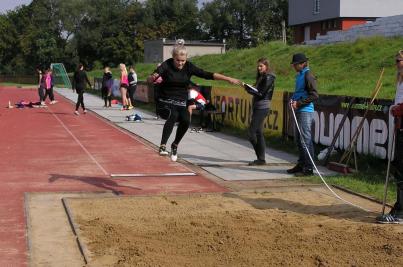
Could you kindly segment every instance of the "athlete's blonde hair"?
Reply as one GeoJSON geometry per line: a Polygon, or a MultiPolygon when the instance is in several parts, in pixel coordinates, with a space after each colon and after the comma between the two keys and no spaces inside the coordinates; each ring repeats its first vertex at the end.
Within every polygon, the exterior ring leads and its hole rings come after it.
{"type": "Polygon", "coordinates": [[[179,56],[177,55],[181,56],[183,55],[187,56],[187,51],[185,45],[184,47],[185,41],[182,39],[178,39],[176,42],[175,46],[173,48],[172,53],[172,57],[179,56]]]}

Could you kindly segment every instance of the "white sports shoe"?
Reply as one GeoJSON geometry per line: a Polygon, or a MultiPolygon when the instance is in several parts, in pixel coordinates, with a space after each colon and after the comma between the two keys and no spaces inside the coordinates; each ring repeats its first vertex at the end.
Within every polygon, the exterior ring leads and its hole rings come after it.
{"type": "Polygon", "coordinates": [[[80,115],[78,111],[77,110],[73,113],[76,115],[80,115]]]}
{"type": "Polygon", "coordinates": [[[176,162],[178,157],[177,154],[177,147],[173,146],[171,146],[171,160],[175,162],[176,162]]]}

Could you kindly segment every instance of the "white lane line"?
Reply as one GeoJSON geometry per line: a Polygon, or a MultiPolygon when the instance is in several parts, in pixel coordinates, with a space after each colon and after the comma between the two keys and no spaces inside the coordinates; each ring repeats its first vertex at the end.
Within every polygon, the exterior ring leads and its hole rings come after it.
{"type": "Polygon", "coordinates": [[[101,170],[105,175],[108,175],[108,173],[93,156],[84,146],[75,136],[67,127],[58,117],[57,115],[53,113],[49,108],[48,110],[56,119],[62,126],[72,137],[86,153],[92,160],[101,170]]]}
{"type": "Polygon", "coordinates": [[[160,176],[158,177],[165,176],[194,176],[197,174],[193,172],[181,172],[179,173],[142,173],[124,174],[112,174],[109,176],[114,177],[149,177],[160,176]]]}

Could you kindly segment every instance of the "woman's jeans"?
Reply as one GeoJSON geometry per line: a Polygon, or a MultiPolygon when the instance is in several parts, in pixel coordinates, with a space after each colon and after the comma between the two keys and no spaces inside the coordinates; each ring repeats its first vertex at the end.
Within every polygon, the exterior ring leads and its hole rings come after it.
{"type": "Polygon", "coordinates": [[[313,170],[313,165],[308,155],[307,150],[308,150],[313,160],[314,157],[314,153],[312,135],[312,127],[314,120],[314,112],[296,112],[296,116],[299,127],[301,131],[300,135],[296,127],[294,128],[296,140],[299,152],[298,166],[302,166],[303,170],[313,170]]]}
{"type": "Polygon", "coordinates": [[[254,109],[252,114],[252,118],[248,131],[249,142],[250,141],[253,147],[258,160],[264,161],[265,159],[265,153],[266,145],[263,130],[265,120],[269,112],[269,109],[254,109]]]}

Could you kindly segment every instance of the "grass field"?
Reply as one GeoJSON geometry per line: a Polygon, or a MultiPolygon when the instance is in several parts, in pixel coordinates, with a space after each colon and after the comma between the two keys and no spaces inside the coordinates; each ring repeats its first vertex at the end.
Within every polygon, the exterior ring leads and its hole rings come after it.
{"type": "MultiPolygon", "coordinates": [[[[276,90],[284,90],[289,91],[293,90],[295,73],[290,64],[291,58],[294,53],[301,52],[305,53],[310,60],[310,65],[313,72],[318,77],[319,93],[324,94],[359,96],[368,96],[374,88],[381,69],[385,66],[385,73],[383,81],[383,87],[378,97],[389,99],[394,97],[395,90],[394,86],[395,76],[394,56],[398,50],[402,49],[403,37],[394,38],[373,37],[375,38],[361,39],[353,43],[348,43],[320,46],[285,45],[279,42],[271,42],[252,49],[230,50],[224,55],[211,55],[193,58],[190,60],[206,70],[217,72],[240,79],[253,84],[256,73],[256,60],[264,56],[268,58],[277,77],[276,84],[276,90]]],[[[140,81],[144,79],[155,69],[155,64],[146,64],[138,63],[136,69],[140,81]]],[[[199,79],[195,77],[194,81],[203,85],[231,86],[226,83],[199,79]]],[[[90,76],[102,77],[102,70],[91,71],[90,76]]],[[[119,77],[118,69],[112,69],[114,77],[119,77]]]]}

